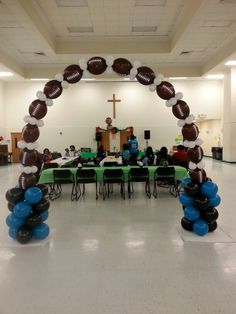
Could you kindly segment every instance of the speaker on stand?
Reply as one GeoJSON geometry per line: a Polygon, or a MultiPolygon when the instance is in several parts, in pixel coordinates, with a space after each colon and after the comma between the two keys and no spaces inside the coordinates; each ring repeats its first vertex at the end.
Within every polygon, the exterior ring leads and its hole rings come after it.
{"type": "Polygon", "coordinates": [[[144,130],[144,138],[146,141],[146,149],[148,146],[148,140],[150,140],[150,130],[144,130]]]}

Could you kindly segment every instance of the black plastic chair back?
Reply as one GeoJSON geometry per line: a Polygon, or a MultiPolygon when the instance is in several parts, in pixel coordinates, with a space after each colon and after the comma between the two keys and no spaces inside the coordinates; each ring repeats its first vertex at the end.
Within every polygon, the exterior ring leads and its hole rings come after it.
{"type": "Polygon", "coordinates": [[[53,168],[57,168],[60,166],[56,163],[52,163],[54,162],[50,163],[44,163],[43,166],[42,170],[53,168]]]}
{"type": "Polygon", "coordinates": [[[78,169],[76,173],[76,178],[77,182],[84,183],[92,183],[97,181],[97,175],[95,170],[93,169],[78,169]]]}
{"type": "Polygon", "coordinates": [[[175,181],[175,171],[174,167],[168,166],[169,167],[161,166],[156,168],[155,179],[163,181],[175,181]]]}
{"type": "Polygon", "coordinates": [[[149,173],[148,168],[130,168],[129,175],[129,181],[138,182],[144,182],[148,180],[149,180],[149,173]]]}
{"type": "Polygon", "coordinates": [[[59,170],[53,170],[53,173],[54,183],[69,183],[74,182],[74,177],[72,173],[69,169],[59,169],[61,170],[57,169],[59,170]]]}
{"type": "Polygon", "coordinates": [[[106,167],[114,167],[119,166],[117,161],[113,161],[111,162],[104,162],[103,166],[106,167]]]}
{"type": "Polygon", "coordinates": [[[122,169],[105,169],[103,175],[103,180],[104,182],[117,183],[124,181],[124,174],[122,169]]]}

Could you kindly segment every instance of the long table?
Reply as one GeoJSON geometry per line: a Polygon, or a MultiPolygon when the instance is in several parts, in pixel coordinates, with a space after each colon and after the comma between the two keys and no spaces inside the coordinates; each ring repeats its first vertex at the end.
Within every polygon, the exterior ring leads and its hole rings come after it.
{"type": "MultiPolygon", "coordinates": [[[[128,181],[128,174],[131,167],[129,166],[121,166],[119,167],[97,167],[89,168],[95,170],[97,174],[97,178],[98,182],[102,182],[104,169],[122,169],[124,173],[124,177],[126,182],[128,181]]],[[[48,184],[53,183],[53,168],[49,168],[42,171],[38,183],[43,184],[48,184]]],[[[189,176],[187,169],[183,167],[178,166],[174,166],[175,170],[175,174],[176,180],[180,181],[184,178],[189,176]]],[[[150,182],[154,180],[154,174],[157,168],[157,166],[148,166],[150,182]]],[[[64,169],[68,169],[75,175],[78,168],[62,168],[64,169]]],[[[89,169],[85,167],[81,169],[89,169]]]]}
{"type": "MultiPolygon", "coordinates": [[[[94,152],[80,152],[80,156],[85,159],[91,159],[97,156],[95,155],[98,153],[94,152]]],[[[138,158],[140,158],[144,156],[145,154],[145,152],[143,151],[139,151],[138,158]]]]}

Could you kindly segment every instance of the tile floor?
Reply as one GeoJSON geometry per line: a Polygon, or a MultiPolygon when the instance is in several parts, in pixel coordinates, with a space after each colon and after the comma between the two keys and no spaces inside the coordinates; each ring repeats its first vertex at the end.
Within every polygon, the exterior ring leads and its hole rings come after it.
{"type": "Polygon", "coordinates": [[[61,198],[51,203],[49,222],[52,233],[45,245],[33,246],[10,245],[6,237],[7,229],[4,218],[8,215],[5,198],[5,191],[16,184],[19,173],[16,166],[0,166],[0,236],[0,314],[154,314],[172,314],[217,313],[236,314],[236,217],[235,210],[236,166],[207,159],[206,173],[218,184],[222,202],[218,209],[220,213],[219,222],[220,231],[225,237],[218,236],[215,241],[208,242],[202,238],[199,242],[185,240],[179,227],[182,214],[182,210],[178,200],[168,194],[166,190],[162,189],[157,199],[147,199],[139,186],[133,199],[121,200],[117,189],[110,199],[103,201],[101,197],[96,202],[93,187],[89,187],[86,197],[78,202],[71,202],[67,186],[61,198]]]}

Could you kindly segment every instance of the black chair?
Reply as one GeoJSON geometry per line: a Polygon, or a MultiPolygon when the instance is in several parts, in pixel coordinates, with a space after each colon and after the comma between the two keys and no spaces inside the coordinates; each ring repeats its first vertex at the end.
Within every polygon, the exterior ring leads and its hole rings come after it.
{"type": "Polygon", "coordinates": [[[78,169],[76,173],[75,179],[76,189],[76,200],[78,200],[81,196],[85,194],[85,184],[94,183],[96,184],[96,199],[98,199],[97,186],[97,174],[95,170],[93,169],[78,169]],[[80,185],[82,184],[83,185],[82,192],[80,185]]]}
{"type": "Polygon", "coordinates": [[[49,197],[52,201],[61,196],[62,190],[62,186],[60,185],[67,183],[72,183],[71,200],[73,201],[76,197],[76,188],[75,183],[74,176],[70,170],[68,169],[56,169],[54,170],[53,171],[53,182],[52,187],[49,194],[49,197]]]}
{"type": "Polygon", "coordinates": [[[158,166],[156,170],[154,176],[154,184],[153,195],[156,199],[157,197],[157,186],[167,188],[169,188],[169,193],[176,197],[177,197],[179,193],[178,183],[175,178],[175,168],[171,166],[165,167],[167,166],[158,166]]]}
{"type": "Polygon", "coordinates": [[[121,195],[125,200],[125,187],[124,174],[122,169],[105,169],[103,173],[103,200],[107,197],[105,196],[109,197],[111,191],[112,193],[113,189],[113,183],[117,183],[120,184],[120,191],[121,195]]]}
{"type": "Polygon", "coordinates": [[[114,167],[119,166],[117,161],[112,161],[110,162],[104,162],[103,166],[106,167],[114,167]]]}
{"type": "Polygon", "coordinates": [[[44,163],[42,167],[42,170],[53,168],[58,168],[59,166],[57,163],[53,162],[49,163],[44,163]]]}
{"type": "Polygon", "coordinates": [[[134,191],[133,184],[133,182],[145,182],[145,191],[148,197],[150,198],[151,196],[150,188],[149,173],[148,168],[130,168],[128,178],[128,190],[129,198],[130,198],[134,191]]]}

